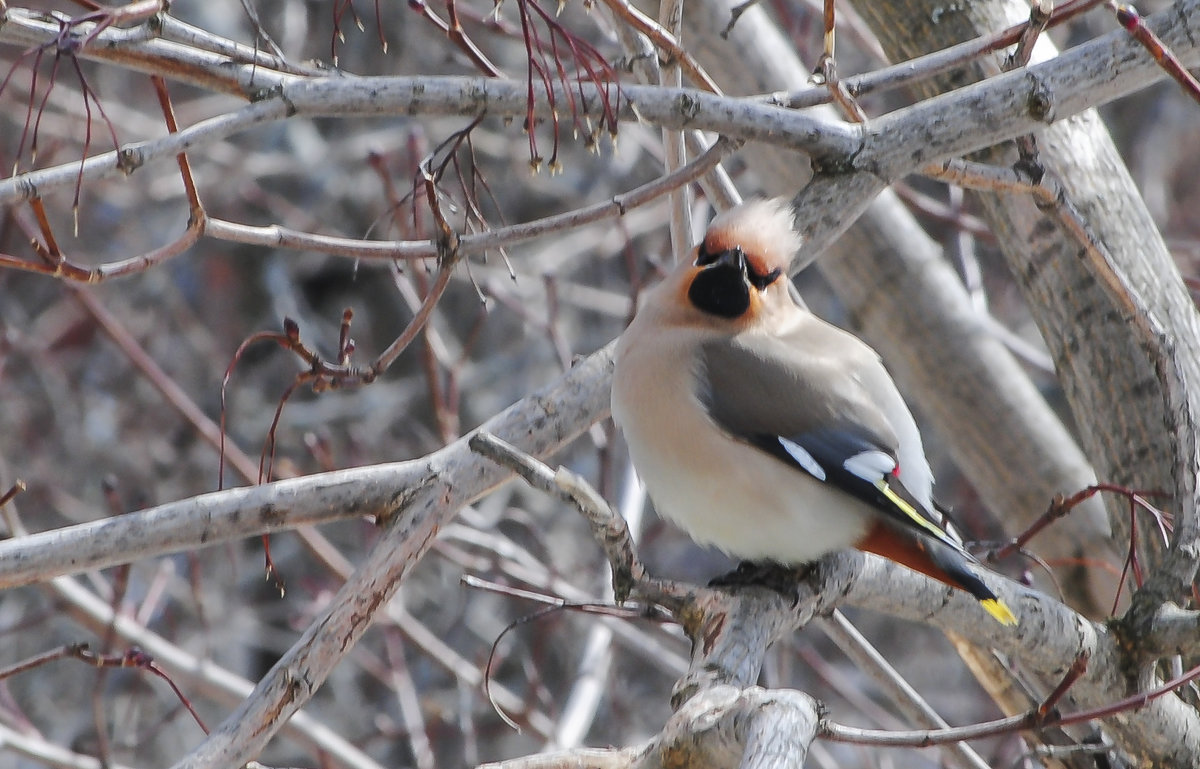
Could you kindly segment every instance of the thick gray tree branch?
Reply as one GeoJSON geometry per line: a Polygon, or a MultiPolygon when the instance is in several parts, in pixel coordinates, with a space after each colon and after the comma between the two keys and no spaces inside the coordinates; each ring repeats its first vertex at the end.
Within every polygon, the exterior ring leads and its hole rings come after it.
{"type": "Polygon", "coordinates": [[[192,497],[123,516],[102,518],[78,525],[0,541],[0,589],[35,583],[56,577],[196,548],[309,525],[365,516],[384,518],[403,508],[428,474],[427,463],[417,461],[366,467],[314,475],[257,486],[225,490],[192,497]]]}
{"type": "Polygon", "coordinates": [[[803,766],[819,720],[819,705],[808,696],[796,691],[717,685],[706,690],[683,705],[658,735],[644,745],[604,750],[582,749],[543,754],[481,765],[480,769],[661,769],[686,766],[690,769],[725,769],[736,766],[748,769],[799,769],[803,766]]]}
{"type": "MultiPolygon", "coordinates": [[[[1131,487],[1168,490],[1176,527],[1174,541],[1118,628],[1132,655],[1118,658],[1129,675],[1123,687],[1130,692],[1152,681],[1153,654],[1139,651],[1162,648],[1152,637],[1161,605],[1189,594],[1200,554],[1197,477],[1200,455],[1196,437],[1200,419],[1200,318],[1140,195],[1096,114],[1090,111],[1036,132],[1037,159],[1061,182],[1061,202],[1048,210],[1024,195],[982,195],[988,217],[1050,349],[1087,449],[1102,479],[1131,487]],[[1058,220],[1067,207],[1079,213],[1096,248],[1086,248],[1058,220]]],[[[907,58],[974,35],[1027,13],[1024,3],[978,3],[935,24],[925,23],[933,4],[921,2],[865,5],[879,35],[894,58],[907,58]]],[[[1178,750],[1173,759],[1189,765],[1200,759],[1192,740],[1175,746],[1157,742],[1157,733],[1122,730],[1126,746],[1144,760],[1161,760],[1162,751],[1178,750]]],[[[1195,40],[1200,18],[1195,9],[1178,2],[1166,15],[1172,23],[1158,28],[1167,47],[1195,40]]],[[[1053,75],[1032,70],[999,76],[1024,78],[1031,86],[1029,108],[1046,96],[1054,109],[1074,98],[1053,75]]],[[[1149,55],[1130,38],[1126,46],[1099,53],[1091,66],[1118,74],[1149,55]]],[[[1016,157],[1011,149],[997,148],[987,154],[992,163],[1009,163],[1016,157]]],[[[968,108],[960,90],[922,102],[922,107],[948,99],[968,108]]],[[[1179,713],[1190,734],[1200,729],[1200,720],[1192,711],[1179,713]]],[[[888,131],[903,114],[903,110],[880,121],[878,131],[888,131]]],[[[1118,530],[1125,517],[1118,502],[1111,507],[1118,530]]],[[[989,121],[999,117],[992,113],[975,113],[989,121]]]]}

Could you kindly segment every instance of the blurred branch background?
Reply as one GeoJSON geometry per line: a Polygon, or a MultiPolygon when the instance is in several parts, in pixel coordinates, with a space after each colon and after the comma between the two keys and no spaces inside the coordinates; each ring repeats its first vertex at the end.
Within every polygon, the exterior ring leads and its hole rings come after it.
{"type": "MultiPolygon", "coordinates": [[[[671,203],[664,197],[608,218],[481,254],[454,255],[453,238],[600,204],[662,176],[715,137],[683,134],[558,103],[553,117],[343,116],[280,120],[239,131],[188,154],[189,167],[154,161],[131,175],[57,187],[0,213],[0,254],[36,265],[64,256],[84,271],[170,247],[197,221],[190,179],[206,216],[225,223],[150,266],[92,287],[14,268],[0,269],[0,492],[20,478],[28,488],[5,509],[5,534],[44,531],[192,497],[218,488],[217,424],[226,425],[226,486],[260,481],[287,477],[426,457],[559,376],[621,333],[640,291],[673,259],[669,221],[686,244],[730,194],[795,194],[810,176],[809,158],[791,151],[750,146],[671,203]],[[276,228],[354,241],[430,240],[442,259],[359,259],[332,255],[315,244],[271,247],[267,231],[233,227],[276,228]],[[386,370],[314,377],[296,344],[335,367],[368,366],[410,328],[414,336],[386,370]]],[[[512,483],[460,511],[405,578],[392,602],[260,760],[277,765],[463,767],[557,748],[634,744],[654,736],[671,715],[670,687],[688,669],[688,643],[674,624],[558,610],[504,629],[544,606],[528,599],[462,584],[464,575],[578,603],[611,600],[607,566],[581,518],[552,499],[512,483]]],[[[718,87],[735,96],[806,87],[806,69],[767,74],[772,54],[757,24],[799,61],[814,63],[821,51],[820,3],[763,1],[723,38],[729,7],[696,3],[674,27],[622,3],[395,3],[175,1],[166,16],[135,2],[108,32],[174,43],[196,66],[160,73],[181,128],[243,108],[247,94],[199,63],[202,53],[235,57],[283,75],[494,75],[572,93],[577,67],[622,110],[617,82],[718,87]],[[647,56],[631,29],[677,57],[647,56]]],[[[361,517],[271,536],[270,552],[286,593],[265,577],[262,541],[253,538],[0,592],[0,667],[76,642],[117,660],[133,645],[148,650],[209,726],[219,723],[318,615],[380,535],[374,520],[361,517]]],[[[61,165],[168,133],[162,103],[138,59],[76,57],[82,29],[61,21],[88,9],[30,3],[25,18],[62,25],[57,43],[33,50],[11,20],[0,27],[0,165],[6,176],[61,165]]],[[[77,765],[82,755],[129,767],[173,764],[203,739],[200,728],[166,683],[143,667],[100,667],[69,655],[0,680],[0,765],[77,765]]],[[[1068,446],[1073,423],[1053,363],[974,194],[914,176],[881,199],[899,212],[866,219],[898,252],[924,243],[969,302],[969,320],[1003,356],[1068,446]],[[897,238],[898,220],[917,234],[897,238]]],[[[1198,106],[1169,79],[1102,108],[1101,115],[1184,279],[1197,274],[1198,106]]],[[[975,540],[1001,540],[1095,476],[1080,450],[1036,478],[1023,469],[991,481],[962,463],[1023,466],[1030,459],[992,433],[996,454],[972,459],[945,415],[926,434],[940,495],[975,540]]],[[[656,574],[702,583],[730,565],[650,515],[610,421],[593,425],[554,459],[585,475],[633,524],[644,558],[656,574]]],[[[906,723],[880,685],[840,651],[847,631],[826,621],[773,647],[760,682],[812,693],[844,723],[900,728],[906,723]]],[[[936,711],[961,724],[996,717],[997,709],[939,631],[849,608],[848,615],[936,711]]],[[[1094,619],[1112,610],[1125,541],[1108,546],[1108,523],[1098,505],[1060,524],[1043,554],[1072,606],[1094,619]]],[[[881,271],[840,257],[796,278],[818,314],[866,334],[900,370],[885,327],[899,322],[871,312],[881,271]]],[[[811,766],[971,763],[969,755],[815,742],[811,766]]],[[[843,77],[882,68],[885,47],[850,6],[839,6],[838,68],[843,77]]],[[[1116,30],[1112,13],[1100,7],[1047,33],[1062,49],[1116,30]]],[[[909,359],[912,375],[898,374],[921,417],[932,418],[948,399],[909,359]]],[[[992,766],[1013,766],[1030,747],[1010,734],[975,746],[992,766]]],[[[924,96],[905,89],[863,96],[866,113],[879,116],[924,96]]],[[[1057,586],[1033,562],[1004,565],[1054,595],[1057,586]]],[[[899,274],[902,303],[934,300],[899,274]]],[[[867,254],[859,228],[837,248],[867,254]]]]}

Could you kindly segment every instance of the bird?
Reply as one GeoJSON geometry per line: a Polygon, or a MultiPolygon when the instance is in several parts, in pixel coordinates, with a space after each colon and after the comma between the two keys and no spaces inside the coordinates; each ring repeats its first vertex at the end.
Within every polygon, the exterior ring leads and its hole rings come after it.
{"type": "Polygon", "coordinates": [[[914,418],[877,352],[855,336],[817,317],[805,307],[787,271],[801,243],[787,199],[755,199],[723,211],[712,220],[702,240],[655,286],[648,290],[616,347],[611,406],[634,466],[657,510],[700,543],[712,545],[743,561],[799,566],[834,551],[851,547],[879,555],[969,594],[1001,625],[1015,625],[1017,616],[978,576],[982,566],[942,524],[943,518],[932,497],[933,477],[914,418]]]}

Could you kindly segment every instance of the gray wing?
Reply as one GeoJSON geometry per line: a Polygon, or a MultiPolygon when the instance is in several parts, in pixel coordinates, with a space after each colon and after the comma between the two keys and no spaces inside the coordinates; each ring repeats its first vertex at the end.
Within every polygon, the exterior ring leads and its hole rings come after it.
{"type": "Polygon", "coordinates": [[[895,524],[936,539],[947,539],[933,523],[933,517],[897,478],[897,438],[882,410],[874,402],[857,366],[874,365],[874,353],[852,337],[839,333],[823,339],[834,344],[815,344],[807,334],[801,345],[798,340],[764,335],[711,341],[701,346],[700,399],[717,425],[728,433],[784,463],[875,508],[895,524]]]}
{"type": "MultiPolygon", "coordinates": [[[[938,527],[938,517],[904,487],[897,476],[897,439],[890,424],[865,382],[877,365],[873,351],[851,336],[823,324],[803,328],[804,337],[744,336],[706,342],[701,348],[700,397],[716,424],[736,438],[754,446],[790,466],[863,501],[881,513],[895,525],[943,543],[965,556],[960,545],[938,527]]],[[[960,582],[979,581],[963,576],[960,582]]]]}
{"type": "Polygon", "coordinates": [[[872,351],[856,339],[824,324],[811,324],[789,337],[745,336],[706,342],[700,349],[699,396],[716,423],[737,439],[743,440],[796,469],[861,500],[883,514],[884,520],[924,541],[921,550],[946,580],[983,601],[985,609],[1005,625],[1017,620],[972,569],[973,557],[937,525],[938,518],[905,488],[896,475],[897,434],[878,404],[881,368],[872,351]]]}
{"type": "MultiPolygon", "coordinates": [[[[805,328],[805,340],[762,335],[715,340],[702,345],[698,395],[717,424],[736,437],[756,443],[767,436],[777,436],[792,440],[812,435],[825,442],[838,442],[840,434],[849,448],[880,450],[894,456],[898,446],[897,436],[882,410],[874,403],[857,369],[858,358],[846,344],[862,346],[857,340],[833,328],[814,324],[805,328]]],[[[863,346],[867,355],[875,355],[863,346]]]]}

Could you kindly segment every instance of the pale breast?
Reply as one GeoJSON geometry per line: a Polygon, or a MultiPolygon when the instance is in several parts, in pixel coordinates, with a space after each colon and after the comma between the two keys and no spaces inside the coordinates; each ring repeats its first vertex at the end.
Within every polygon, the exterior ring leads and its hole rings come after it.
{"type": "Polygon", "coordinates": [[[639,339],[639,344],[619,346],[613,387],[613,415],[624,434],[634,463],[659,513],[675,522],[699,542],[715,546],[738,558],[774,560],[785,563],[807,562],[833,550],[851,546],[866,533],[871,513],[861,503],[754,447],[730,437],[711,421],[696,395],[697,363],[682,351],[696,346],[639,339]]]}

